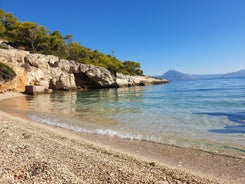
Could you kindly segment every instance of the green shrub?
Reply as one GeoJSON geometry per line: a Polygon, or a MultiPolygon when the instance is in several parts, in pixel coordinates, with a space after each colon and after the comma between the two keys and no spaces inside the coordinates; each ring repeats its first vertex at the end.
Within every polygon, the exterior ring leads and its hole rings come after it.
{"type": "Polygon", "coordinates": [[[16,74],[13,70],[13,69],[8,66],[7,65],[0,62],[0,80],[10,81],[11,80],[16,76],[16,74]]]}

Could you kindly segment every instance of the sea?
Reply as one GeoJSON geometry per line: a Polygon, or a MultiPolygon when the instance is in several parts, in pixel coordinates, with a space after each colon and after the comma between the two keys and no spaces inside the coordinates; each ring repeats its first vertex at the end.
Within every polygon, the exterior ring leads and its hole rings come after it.
{"type": "Polygon", "coordinates": [[[88,90],[84,91],[74,91],[72,92],[62,91],[49,94],[21,97],[10,99],[0,102],[0,110],[17,113],[23,115],[32,120],[37,122],[72,130],[77,132],[81,132],[97,134],[126,139],[146,141],[196,149],[200,149],[205,151],[242,157],[245,158],[245,78],[233,78],[229,79],[196,80],[180,81],[173,81],[167,84],[148,86],[88,90]]]}

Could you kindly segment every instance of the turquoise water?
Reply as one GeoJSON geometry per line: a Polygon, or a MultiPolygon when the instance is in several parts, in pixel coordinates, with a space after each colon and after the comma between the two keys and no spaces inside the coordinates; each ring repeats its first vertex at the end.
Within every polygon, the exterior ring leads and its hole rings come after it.
{"type": "Polygon", "coordinates": [[[59,92],[47,95],[30,96],[18,98],[1,102],[0,105],[6,109],[25,114],[34,120],[39,122],[70,129],[81,132],[86,132],[132,139],[137,139],[188,147],[223,153],[230,153],[234,154],[245,155],[245,78],[235,78],[233,79],[199,80],[187,81],[177,81],[162,85],[126,88],[93,90],[72,92],[59,92]]]}

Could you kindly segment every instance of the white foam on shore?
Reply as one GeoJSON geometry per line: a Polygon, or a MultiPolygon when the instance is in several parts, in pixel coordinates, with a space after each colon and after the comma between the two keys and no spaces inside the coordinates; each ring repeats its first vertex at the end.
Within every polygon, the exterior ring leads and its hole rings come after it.
{"type": "Polygon", "coordinates": [[[33,120],[33,121],[37,122],[54,126],[62,128],[67,129],[78,132],[89,133],[101,135],[105,135],[113,137],[113,136],[125,139],[133,139],[151,141],[156,142],[157,140],[155,136],[146,137],[142,135],[137,134],[139,135],[128,133],[124,134],[114,130],[108,129],[97,129],[91,130],[76,126],[61,122],[58,120],[54,119],[42,118],[35,115],[29,115],[27,116],[33,120]]]}
{"type": "Polygon", "coordinates": [[[224,150],[229,149],[227,153],[230,154],[229,152],[232,151],[239,152],[244,150],[240,150],[235,148],[235,149],[231,147],[230,148],[223,148],[223,146],[216,143],[202,141],[192,140],[187,140],[189,139],[174,136],[174,137],[167,135],[157,136],[159,135],[146,134],[135,132],[120,132],[115,130],[109,129],[102,129],[96,128],[94,129],[84,128],[66,123],[63,122],[57,119],[44,118],[36,115],[30,114],[32,115],[26,115],[34,121],[37,122],[45,124],[70,130],[77,132],[86,133],[109,136],[112,137],[116,137],[124,139],[137,140],[146,141],[165,144],[180,146],[185,147],[190,147],[200,149],[206,151],[214,151],[218,149],[222,149],[222,153],[224,150]]]}

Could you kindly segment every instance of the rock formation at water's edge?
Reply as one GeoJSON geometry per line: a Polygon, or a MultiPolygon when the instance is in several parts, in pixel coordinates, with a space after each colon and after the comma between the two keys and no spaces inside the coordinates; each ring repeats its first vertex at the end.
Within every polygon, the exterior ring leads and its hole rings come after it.
{"type": "Polygon", "coordinates": [[[124,75],[120,73],[115,73],[113,74],[108,70],[102,67],[95,66],[91,65],[87,65],[70,60],[61,59],[58,57],[51,55],[45,55],[41,54],[31,53],[29,51],[19,50],[12,48],[6,49],[0,49],[0,62],[4,63],[11,67],[15,71],[17,75],[12,81],[0,81],[0,91],[4,91],[11,90],[22,92],[25,90],[26,86],[34,86],[39,87],[41,91],[50,89],[55,90],[65,90],[76,89],[107,88],[116,87],[137,86],[142,85],[161,84],[169,82],[163,79],[159,79],[147,76],[134,76],[124,75]]]}

